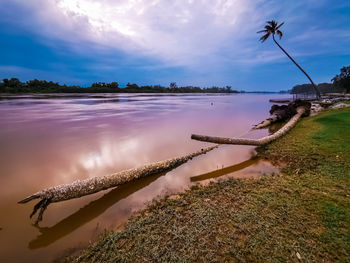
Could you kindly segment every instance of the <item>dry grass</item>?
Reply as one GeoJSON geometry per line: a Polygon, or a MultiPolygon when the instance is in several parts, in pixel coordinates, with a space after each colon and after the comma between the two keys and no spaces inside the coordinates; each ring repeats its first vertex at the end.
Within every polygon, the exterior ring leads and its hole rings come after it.
{"type": "Polygon", "coordinates": [[[274,143],[260,150],[260,155],[276,162],[282,161],[287,164],[280,175],[267,175],[257,180],[236,180],[232,179],[213,183],[206,187],[194,187],[176,199],[164,199],[154,203],[140,214],[131,219],[124,230],[106,234],[95,244],[83,252],[80,257],[67,259],[67,262],[282,262],[350,262],[350,132],[350,109],[324,113],[319,116],[305,119],[287,135],[274,143]]]}

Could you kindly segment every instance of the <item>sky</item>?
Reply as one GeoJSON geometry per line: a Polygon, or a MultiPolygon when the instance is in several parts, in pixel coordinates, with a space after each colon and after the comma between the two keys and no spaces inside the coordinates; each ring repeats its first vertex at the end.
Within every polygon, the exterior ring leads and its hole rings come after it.
{"type": "Polygon", "coordinates": [[[350,65],[350,0],[147,0],[0,0],[0,79],[16,77],[23,81],[37,78],[58,82],[62,84],[87,86],[94,82],[107,82],[118,81],[122,87],[129,82],[141,85],[161,85],[168,86],[170,82],[176,82],[178,86],[189,85],[204,87],[228,85],[237,90],[256,91],[272,91],[287,90],[298,84],[307,83],[307,79],[270,39],[263,43],[259,43],[259,36],[257,32],[265,26],[266,22],[273,19],[285,23],[281,28],[284,34],[280,43],[310,75],[316,83],[329,82],[339,72],[341,67],[350,65]]]}

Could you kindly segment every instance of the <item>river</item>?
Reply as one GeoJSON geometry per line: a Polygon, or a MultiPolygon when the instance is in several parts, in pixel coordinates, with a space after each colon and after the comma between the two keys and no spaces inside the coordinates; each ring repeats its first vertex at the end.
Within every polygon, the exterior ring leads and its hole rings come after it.
{"type": "Polygon", "coordinates": [[[183,155],[196,151],[211,144],[190,140],[191,133],[230,137],[239,136],[257,138],[267,135],[268,130],[250,131],[251,127],[266,118],[271,105],[268,101],[272,98],[285,98],[289,95],[267,94],[79,94],[66,95],[29,95],[0,97],[0,262],[50,262],[86,246],[106,230],[121,229],[129,217],[155,199],[180,192],[197,183],[206,184],[211,181],[227,177],[258,177],[276,171],[275,167],[263,160],[251,159],[254,154],[254,147],[246,146],[222,146],[204,155],[197,157],[185,164],[165,174],[160,174],[110,190],[73,200],[51,204],[45,212],[43,220],[37,227],[29,217],[35,202],[19,205],[18,201],[35,192],[48,187],[71,182],[75,180],[105,175],[149,163],[183,155]]]}

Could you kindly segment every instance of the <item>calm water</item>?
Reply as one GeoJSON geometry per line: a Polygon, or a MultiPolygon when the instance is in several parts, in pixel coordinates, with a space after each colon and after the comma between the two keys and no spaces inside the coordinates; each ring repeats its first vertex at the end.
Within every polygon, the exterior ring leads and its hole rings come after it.
{"type": "Polygon", "coordinates": [[[178,193],[197,183],[206,183],[217,178],[232,177],[256,177],[276,170],[269,163],[251,158],[254,154],[254,147],[244,146],[222,146],[205,155],[197,157],[185,164],[165,174],[160,174],[110,190],[74,200],[51,204],[45,213],[43,221],[36,227],[29,218],[34,202],[20,206],[17,202],[32,193],[44,188],[96,176],[100,176],[135,167],[148,163],[187,154],[209,145],[209,144],[191,140],[191,133],[225,136],[243,136],[253,138],[261,137],[267,134],[267,130],[249,132],[251,127],[267,117],[271,104],[267,101],[272,98],[281,98],[281,95],[205,95],[168,95],[130,94],[115,95],[101,94],[65,97],[29,96],[0,99],[0,262],[48,262],[87,245],[105,230],[120,228],[132,213],[142,208],[151,201],[164,195],[178,193]]]}

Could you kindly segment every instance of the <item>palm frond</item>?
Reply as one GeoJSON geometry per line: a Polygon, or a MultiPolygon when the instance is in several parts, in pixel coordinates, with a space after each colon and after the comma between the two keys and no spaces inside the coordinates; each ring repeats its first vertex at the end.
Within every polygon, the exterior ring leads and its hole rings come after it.
{"type": "Polygon", "coordinates": [[[276,30],[277,30],[282,26],[284,25],[284,22],[281,23],[281,24],[277,26],[276,30]]]}
{"type": "Polygon", "coordinates": [[[274,20],[273,20],[265,22],[267,23],[264,27],[264,29],[257,32],[258,33],[264,33],[264,34],[260,39],[261,42],[263,42],[267,40],[270,36],[270,35],[274,35],[276,34],[281,38],[282,38],[283,34],[279,29],[284,23],[284,22],[278,25],[278,22],[274,20]]]}
{"type": "Polygon", "coordinates": [[[270,20],[272,21],[268,21],[268,23],[272,28],[276,28],[277,24],[278,23],[274,20],[270,20]]]}
{"type": "Polygon", "coordinates": [[[276,31],[277,34],[280,38],[281,39],[283,35],[283,33],[279,30],[276,31]]]}
{"type": "Polygon", "coordinates": [[[260,40],[261,42],[265,42],[269,37],[271,34],[270,32],[266,34],[261,37],[260,40]]]}

